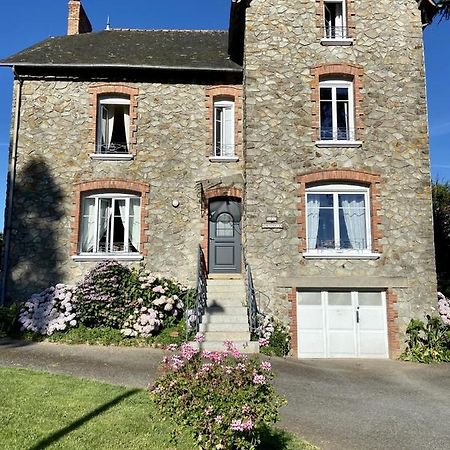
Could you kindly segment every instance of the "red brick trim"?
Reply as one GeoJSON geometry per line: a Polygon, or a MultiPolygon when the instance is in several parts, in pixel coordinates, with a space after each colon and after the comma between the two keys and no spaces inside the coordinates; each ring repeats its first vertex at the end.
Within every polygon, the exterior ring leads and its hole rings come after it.
{"type": "Polygon", "coordinates": [[[147,244],[147,233],[149,226],[146,213],[148,208],[150,187],[147,183],[133,181],[114,179],[107,179],[105,180],[98,180],[85,182],[81,182],[74,184],[72,216],[71,217],[71,255],[76,255],[78,252],[78,245],[80,228],[81,202],[82,196],[97,191],[111,191],[135,193],[140,195],[141,199],[141,225],[140,248],[140,253],[146,257],[148,251],[145,244],[147,244]]]}
{"type": "Polygon", "coordinates": [[[207,142],[205,155],[209,157],[213,155],[213,146],[214,134],[213,130],[214,106],[214,101],[219,98],[224,99],[228,99],[234,101],[235,121],[234,125],[235,141],[235,155],[241,159],[243,156],[243,87],[240,85],[221,85],[219,86],[210,86],[205,89],[206,118],[208,130],[207,137],[207,142]]]}
{"type": "Polygon", "coordinates": [[[291,348],[291,352],[292,356],[298,358],[298,335],[297,312],[297,290],[294,286],[288,294],[288,300],[291,304],[289,312],[290,324],[291,348]]]}
{"type": "MultiPolygon", "coordinates": [[[[347,35],[348,38],[353,38],[355,34],[355,15],[354,0],[346,0],[346,13],[347,35]]],[[[324,0],[315,0],[316,4],[316,16],[317,38],[321,40],[324,36],[324,14],[323,16],[324,8],[324,0]]]]}
{"type": "Polygon", "coordinates": [[[299,200],[297,205],[298,213],[297,221],[298,225],[299,251],[302,253],[306,251],[306,212],[305,195],[308,184],[319,182],[331,182],[335,181],[359,184],[369,187],[371,222],[372,252],[382,252],[382,247],[380,241],[382,237],[380,228],[381,220],[379,215],[380,207],[380,201],[379,186],[381,182],[381,177],[377,174],[355,170],[343,169],[341,170],[331,169],[312,172],[310,172],[297,176],[296,180],[299,185],[298,196],[299,200]]]}
{"type": "Polygon", "coordinates": [[[223,197],[232,197],[240,199],[243,204],[243,200],[244,192],[242,188],[234,186],[225,186],[221,187],[213,187],[205,191],[204,194],[206,202],[206,207],[202,211],[201,223],[202,223],[201,229],[201,233],[200,246],[202,249],[205,259],[207,270],[208,268],[209,255],[208,253],[209,231],[209,223],[208,219],[209,215],[209,200],[214,198],[223,197]]]}
{"type": "Polygon", "coordinates": [[[400,355],[400,332],[398,322],[398,295],[391,289],[387,289],[386,294],[387,321],[388,335],[389,357],[391,359],[397,359],[400,355]]]}
{"type": "Polygon", "coordinates": [[[362,80],[364,72],[360,66],[348,63],[332,63],[330,64],[322,64],[311,67],[310,71],[313,78],[311,82],[312,119],[313,137],[313,141],[317,141],[320,136],[320,85],[321,77],[328,76],[334,76],[338,79],[341,77],[352,77],[353,83],[353,89],[355,133],[355,140],[360,135],[360,131],[364,129],[363,121],[362,102],[362,80]]]}
{"type": "Polygon", "coordinates": [[[132,86],[121,84],[110,83],[98,84],[98,83],[90,86],[89,91],[90,96],[89,107],[89,126],[90,134],[89,143],[90,153],[96,153],[97,137],[98,126],[97,128],[98,104],[99,96],[102,95],[108,94],[112,96],[117,95],[125,95],[129,97],[130,101],[130,122],[129,145],[129,153],[135,155],[136,155],[136,147],[137,139],[136,135],[137,131],[137,112],[139,89],[132,86]]]}

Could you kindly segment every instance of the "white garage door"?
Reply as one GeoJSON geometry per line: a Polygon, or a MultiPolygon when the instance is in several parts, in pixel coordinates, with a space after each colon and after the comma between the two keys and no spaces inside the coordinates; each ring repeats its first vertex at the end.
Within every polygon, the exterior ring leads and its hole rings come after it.
{"type": "Polygon", "coordinates": [[[323,291],[321,292],[297,292],[297,319],[299,358],[388,358],[388,351],[386,305],[385,292],[323,291]]]}

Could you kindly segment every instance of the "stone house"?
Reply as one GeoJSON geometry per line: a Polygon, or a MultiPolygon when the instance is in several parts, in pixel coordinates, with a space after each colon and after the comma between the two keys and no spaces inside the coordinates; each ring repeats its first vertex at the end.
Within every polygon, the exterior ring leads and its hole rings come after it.
{"type": "Polygon", "coordinates": [[[4,294],[9,301],[22,299],[54,282],[75,282],[99,260],[111,258],[133,264],[144,262],[149,269],[193,286],[197,278],[198,254],[203,255],[208,275],[208,302],[214,295],[227,327],[214,324],[211,303],[206,316],[212,321],[201,328],[217,339],[227,337],[246,342],[249,330],[242,302],[250,270],[259,308],[289,322],[294,356],[303,357],[396,357],[401,349],[407,323],[430,309],[436,294],[421,14],[432,2],[403,2],[355,0],[231,0],[230,31],[123,30],[115,29],[94,32],[79,0],[69,0],[68,36],[50,38],[0,62],[14,69],[15,77],[6,224],[4,294]]]}

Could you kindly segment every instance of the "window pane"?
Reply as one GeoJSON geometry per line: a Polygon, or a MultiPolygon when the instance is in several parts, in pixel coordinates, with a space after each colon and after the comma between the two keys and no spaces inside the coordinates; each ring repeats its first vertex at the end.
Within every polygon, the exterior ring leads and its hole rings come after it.
{"type": "Polygon", "coordinates": [[[126,250],[124,244],[125,242],[125,224],[127,220],[127,216],[126,205],[125,199],[116,199],[114,203],[115,204],[114,211],[114,219],[113,236],[111,252],[118,252],[126,250]]]}
{"type": "Polygon", "coordinates": [[[82,212],[80,232],[80,252],[94,252],[95,234],[95,218],[96,214],[95,209],[95,198],[91,198],[87,199],[83,199],[82,212]]]}
{"type": "Polygon", "coordinates": [[[349,249],[362,250],[367,249],[368,245],[367,238],[365,205],[365,196],[362,194],[339,194],[339,210],[340,232],[340,247],[349,249]]]}
{"type": "Polygon", "coordinates": [[[99,209],[98,213],[99,217],[98,224],[98,240],[97,247],[99,252],[105,252],[109,251],[109,239],[111,228],[111,221],[110,219],[111,215],[112,199],[99,199],[99,209]]]}
{"type": "Polygon", "coordinates": [[[129,252],[139,252],[140,234],[140,198],[131,198],[130,201],[130,207],[129,230],[129,252]]]}
{"type": "Polygon", "coordinates": [[[340,87],[336,88],[336,99],[339,100],[348,100],[348,88],[346,87],[338,88],[340,87]]]}
{"type": "Polygon", "coordinates": [[[329,292],[328,295],[328,305],[333,306],[347,306],[352,305],[352,303],[351,292],[329,292]]]}
{"type": "Polygon", "coordinates": [[[308,198],[317,196],[320,200],[319,214],[317,228],[317,242],[315,248],[320,249],[335,248],[334,225],[333,198],[333,194],[310,194],[308,198]]]}
{"type": "Polygon", "coordinates": [[[380,292],[359,292],[358,295],[358,304],[361,306],[381,306],[382,304],[382,297],[380,292]]]}
{"type": "Polygon", "coordinates": [[[222,107],[216,107],[215,110],[215,156],[222,156],[222,131],[223,115],[223,111],[224,111],[222,107]]]}
{"type": "Polygon", "coordinates": [[[233,219],[231,215],[227,213],[223,213],[219,215],[219,216],[216,223],[216,236],[219,237],[233,237],[234,234],[233,219]]]}
{"type": "Polygon", "coordinates": [[[332,98],[332,88],[328,88],[322,87],[320,89],[320,100],[331,100],[332,98]]]}
{"type": "Polygon", "coordinates": [[[298,296],[298,304],[303,305],[321,305],[322,303],[321,296],[321,292],[300,292],[298,296]]]}
{"type": "Polygon", "coordinates": [[[337,137],[336,135],[337,140],[350,140],[349,117],[349,108],[348,110],[349,105],[347,101],[339,101],[336,106],[337,114],[337,137]]]}
{"type": "Polygon", "coordinates": [[[332,117],[332,101],[320,101],[320,140],[333,140],[332,117]]]}

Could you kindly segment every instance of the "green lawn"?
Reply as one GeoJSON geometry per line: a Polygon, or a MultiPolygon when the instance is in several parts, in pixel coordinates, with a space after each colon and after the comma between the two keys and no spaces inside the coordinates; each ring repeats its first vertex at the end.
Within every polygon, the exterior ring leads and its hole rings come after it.
{"type": "MultiPolygon", "coordinates": [[[[63,375],[57,375],[21,369],[10,369],[0,368],[0,446],[2,450],[72,449],[80,450],[85,449],[108,449],[191,450],[195,449],[195,445],[186,432],[177,432],[176,443],[171,437],[176,427],[172,421],[162,419],[149,399],[147,391],[125,388],[63,375]]],[[[284,431],[274,429],[263,448],[269,450],[311,450],[316,448],[298,440],[284,431]]]]}

